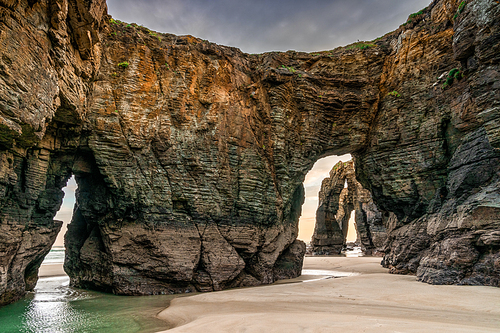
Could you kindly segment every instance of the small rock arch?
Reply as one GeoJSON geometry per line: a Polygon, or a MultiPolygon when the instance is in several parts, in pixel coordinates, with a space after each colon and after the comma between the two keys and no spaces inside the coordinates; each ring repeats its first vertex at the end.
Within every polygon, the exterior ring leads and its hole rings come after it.
{"type": "Polygon", "coordinates": [[[371,194],[356,180],[354,162],[349,160],[348,162],[338,162],[331,170],[329,176],[323,180],[319,194],[319,204],[316,215],[316,222],[314,232],[311,241],[312,252],[316,254],[339,254],[346,244],[349,219],[351,212],[355,212],[355,223],[356,231],[364,253],[382,255],[387,237],[387,232],[384,222],[383,212],[379,210],[373,201],[371,194]]]}

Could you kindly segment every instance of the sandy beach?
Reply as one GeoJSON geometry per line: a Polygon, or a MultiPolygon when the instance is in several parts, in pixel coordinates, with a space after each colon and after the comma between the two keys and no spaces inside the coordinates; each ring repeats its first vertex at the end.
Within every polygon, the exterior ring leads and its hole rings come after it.
{"type": "Polygon", "coordinates": [[[381,258],[371,257],[348,258],[342,257],[306,257],[304,266],[305,270],[331,270],[359,274],[348,277],[303,281],[314,277],[306,276],[295,279],[290,283],[209,293],[174,299],[170,307],[158,314],[160,318],[170,323],[174,328],[164,332],[260,332],[441,332],[500,332],[500,289],[491,287],[465,286],[436,286],[417,282],[414,276],[392,275],[379,265],[381,258]]]}
{"type": "Polygon", "coordinates": [[[63,264],[44,264],[40,266],[39,271],[39,278],[48,277],[62,276],[66,275],[66,274],[63,269],[63,264]]]}

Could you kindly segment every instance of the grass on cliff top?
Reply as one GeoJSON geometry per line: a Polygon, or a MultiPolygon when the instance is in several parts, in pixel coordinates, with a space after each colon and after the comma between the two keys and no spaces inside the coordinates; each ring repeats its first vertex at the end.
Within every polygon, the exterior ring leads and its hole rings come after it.
{"type": "Polygon", "coordinates": [[[323,56],[334,57],[337,52],[344,50],[357,50],[355,49],[364,50],[378,46],[377,44],[373,43],[374,42],[384,37],[380,37],[378,38],[372,42],[357,42],[350,44],[346,46],[340,46],[332,50],[326,51],[315,52],[309,53],[311,56],[323,56]]]}
{"type": "MultiPolygon", "coordinates": [[[[148,34],[151,36],[157,38],[161,43],[161,36],[156,32],[152,31],[149,29],[141,25],[138,25],[134,23],[130,24],[122,21],[111,18],[109,22],[112,27],[115,26],[117,29],[118,27],[125,28],[132,28],[139,38],[145,46],[145,42],[140,33],[141,32],[148,34]]],[[[115,31],[110,33],[113,35],[117,36],[117,32],[115,31]]]]}
{"type": "Polygon", "coordinates": [[[364,42],[358,42],[354,43],[345,47],[346,50],[358,49],[363,50],[373,47],[377,46],[376,44],[364,42]]]}
{"type": "Polygon", "coordinates": [[[407,21],[411,19],[415,18],[420,15],[423,14],[426,9],[426,8],[423,9],[415,13],[410,14],[407,20],[407,21]]]}
{"type": "Polygon", "coordinates": [[[190,35],[176,36],[171,34],[153,31],[143,25],[139,25],[135,23],[129,23],[121,21],[116,19],[110,18],[109,21],[110,28],[114,30],[114,31],[110,33],[110,36],[123,36],[124,32],[134,33],[141,42],[142,44],[147,45],[148,38],[151,37],[161,42],[163,38],[173,38],[177,41],[173,43],[192,45],[203,44],[215,44],[205,39],[201,39],[190,35]]]}
{"type": "Polygon", "coordinates": [[[418,21],[420,15],[421,15],[427,12],[428,8],[429,7],[426,7],[421,10],[415,13],[410,14],[408,17],[406,22],[401,25],[404,26],[413,22],[413,20],[418,21]]]}

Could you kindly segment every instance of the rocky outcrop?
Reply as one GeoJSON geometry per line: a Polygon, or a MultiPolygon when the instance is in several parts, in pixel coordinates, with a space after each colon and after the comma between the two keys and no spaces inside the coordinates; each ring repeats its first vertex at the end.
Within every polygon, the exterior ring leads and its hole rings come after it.
{"type": "MultiPolygon", "coordinates": [[[[344,225],[345,219],[341,218],[337,220],[337,213],[342,209],[342,216],[347,215],[347,222],[352,209],[345,208],[349,212],[345,215],[343,205],[348,203],[345,197],[348,192],[344,190],[344,185],[346,181],[346,168],[343,162],[338,162],[332,169],[328,177],[323,180],[318,197],[319,201],[316,213],[316,222],[314,232],[311,241],[312,251],[316,254],[339,254],[345,244],[344,229],[347,235],[348,225],[344,225]],[[339,204],[343,196],[342,205],[339,204]]],[[[351,207],[352,205],[352,193],[351,195],[351,207]]]]}
{"type": "Polygon", "coordinates": [[[378,207],[389,213],[386,217],[389,236],[383,264],[395,273],[413,273],[421,281],[438,284],[481,284],[499,286],[499,248],[493,236],[500,228],[500,173],[498,136],[500,127],[499,90],[500,5],[495,1],[478,0],[465,2],[435,1],[421,14],[415,17],[391,44],[392,50],[386,61],[385,75],[381,82],[387,88],[387,92],[397,91],[397,96],[386,95],[381,101],[371,140],[365,149],[355,153],[357,177],[366,188],[370,189],[378,207]],[[480,239],[490,239],[487,244],[480,239]]]}
{"type": "Polygon", "coordinates": [[[385,212],[381,212],[374,202],[370,192],[364,188],[357,180],[355,183],[355,198],[354,202],[355,222],[356,229],[363,252],[368,255],[376,255],[380,256],[384,254],[387,238],[387,230],[384,215],[389,213],[385,212]]]}
{"type": "Polygon", "coordinates": [[[177,36],[152,32],[145,28],[110,19],[103,0],[0,0],[0,230],[5,237],[0,239],[0,304],[12,302],[33,286],[40,261],[52,243],[60,223],[53,221],[67,179],[74,173],[79,187],[73,220],[66,236],[67,255],[65,267],[73,285],[124,294],[147,294],[217,289],[274,282],[279,277],[297,275],[302,248],[295,240],[303,195],[303,179],[316,160],[326,155],[352,153],[355,157],[357,179],[371,194],[389,231],[384,264],[395,272],[415,273],[425,282],[498,285],[499,173],[499,4],[491,0],[473,0],[462,6],[455,0],[437,0],[397,30],[373,42],[312,54],[293,52],[250,55],[189,36],[177,36]],[[436,80],[444,73],[452,73],[444,90],[436,80]],[[465,260],[457,254],[468,253],[465,260]]]}
{"type": "Polygon", "coordinates": [[[387,236],[386,229],[383,222],[382,214],[374,203],[369,191],[363,188],[361,184],[355,178],[354,161],[339,162],[331,169],[329,177],[323,180],[319,194],[319,205],[316,214],[316,220],[315,229],[311,240],[312,250],[314,254],[339,254],[346,245],[346,241],[351,213],[355,213],[355,228],[364,253],[368,254],[379,253],[383,250],[387,236]]]}
{"type": "Polygon", "coordinates": [[[5,0],[0,3],[0,218],[0,305],[14,301],[24,295],[25,291],[33,289],[38,278],[38,268],[53,243],[62,223],[53,219],[60,206],[64,194],[61,190],[71,175],[75,155],[80,145],[79,139],[83,128],[83,118],[88,101],[90,82],[96,77],[99,61],[98,36],[106,14],[105,1],[25,1],[5,0]]]}

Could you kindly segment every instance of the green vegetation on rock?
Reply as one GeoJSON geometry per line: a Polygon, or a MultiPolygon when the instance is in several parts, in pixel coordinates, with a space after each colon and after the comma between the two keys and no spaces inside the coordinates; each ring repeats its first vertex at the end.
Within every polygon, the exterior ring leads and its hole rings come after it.
{"type": "Polygon", "coordinates": [[[465,8],[466,4],[466,2],[464,1],[462,1],[459,6],[457,10],[457,11],[453,17],[453,20],[456,20],[460,13],[461,14],[465,8]]]}
{"type": "Polygon", "coordinates": [[[296,69],[293,67],[288,67],[284,65],[281,66],[281,67],[288,70],[289,72],[294,73],[296,72],[296,69]]]}
{"type": "Polygon", "coordinates": [[[119,62],[117,66],[124,68],[127,68],[129,65],[130,64],[126,61],[120,63],[119,62]]]}
{"type": "Polygon", "coordinates": [[[371,43],[359,42],[350,45],[346,47],[346,50],[358,49],[363,50],[376,46],[376,44],[371,43]]]}
{"type": "Polygon", "coordinates": [[[445,89],[453,84],[455,79],[458,80],[459,80],[463,77],[463,73],[458,69],[457,68],[453,68],[448,74],[448,75],[445,82],[443,83],[442,88],[443,89],[445,89]]]}

